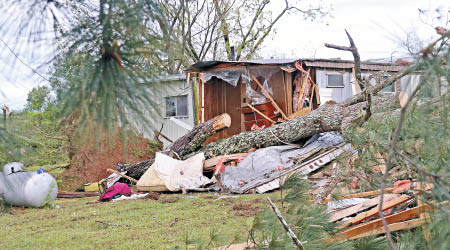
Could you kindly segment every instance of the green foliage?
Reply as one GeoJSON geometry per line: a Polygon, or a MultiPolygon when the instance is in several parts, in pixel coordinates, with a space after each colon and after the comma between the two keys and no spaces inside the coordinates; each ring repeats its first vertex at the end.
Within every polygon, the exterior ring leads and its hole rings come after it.
{"type": "Polygon", "coordinates": [[[420,192],[414,195],[418,199],[437,207],[435,211],[431,213],[431,222],[425,231],[418,230],[412,234],[408,234],[395,238],[400,249],[425,249],[449,249],[448,240],[450,233],[447,226],[450,222],[450,197],[448,190],[450,183],[450,118],[449,114],[450,106],[450,95],[449,91],[450,71],[448,65],[450,52],[450,48],[448,44],[450,33],[440,38],[432,53],[424,55],[415,62],[422,74],[419,84],[411,86],[401,86],[415,90],[409,104],[402,112],[391,113],[387,112],[372,118],[361,127],[351,131],[352,145],[360,150],[360,158],[357,165],[362,169],[370,167],[376,157],[375,152],[386,152],[385,156],[390,173],[385,181],[382,176],[371,175],[371,183],[378,187],[384,182],[390,186],[398,179],[414,179],[418,181],[434,183],[434,188],[429,192],[420,192]],[[422,235],[427,233],[431,235],[427,241],[422,235]],[[398,175],[402,170],[406,175],[398,175]],[[417,240],[411,240],[414,236],[417,240]],[[388,165],[391,159],[392,164],[388,165]]]}
{"type": "Polygon", "coordinates": [[[138,114],[139,118],[150,124],[153,122],[142,114],[145,107],[155,107],[153,100],[155,93],[148,93],[143,83],[150,80],[152,76],[159,73],[159,69],[151,64],[150,57],[164,55],[159,49],[164,42],[155,30],[158,30],[158,24],[155,20],[159,18],[159,11],[156,5],[149,1],[100,1],[99,5],[89,6],[89,13],[95,13],[94,18],[86,13],[73,17],[73,22],[69,31],[60,34],[58,38],[67,49],[62,50],[56,59],[54,84],[58,89],[58,99],[63,108],[61,113],[62,117],[74,117],[77,124],[77,129],[93,130],[95,134],[101,131],[115,131],[118,126],[128,126],[130,117],[126,114],[132,111],[138,114]]]}
{"type": "MultiPolygon", "coordinates": [[[[311,203],[312,196],[307,194],[310,187],[308,183],[299,176],[295,175],[286,181],[282,188],[288,193],[282,199],[283,209],[279,208],[284,217],[301,242],[303,242],[305,249],[342,249],[350,247],[348,243],[333,243],[328,241],[329,237],[335,233],[334,224],[329,222],[326,213],[326,207],[319,204],[311,203]]],[[[258,248],[263,249],[291,249],[294,247],[291,239],[287,236],[285,231],[275,215],[270,209],[267,209],[255,219],[250,234],[251,238],[258,243],[258,248]]]]}
{"type": "Polygon", "coordinates": [[[216,195],[211,199],[210,194],[199,194],[192,197],[179,194],[162,194],[159,200],[152,200],[144,199],[92,204],[86,204],[98,198],[85,199],[72,201],[62,200],[57,200],[53,203],[61,208],[45,207],[41,209],[18,209],[15,215],[5,213],[0,216],[0,224],[5,226],[0,227],[0,235],[7,235],[0,242],[0,249],[58,248],[67,249],[103,249],[107,246],[112,249],[207,249],[225,245],[231,241],[241,242],[245,241],[247,230],[251,226],[252,218],[244,216],[236,216],[232,206],[234,202],[257,199],[259,195],[249,195],[230,200],[223,199],[215,201],[216,195]],[[207,248],[210,238],[216,239],[207,248]],[[177,222],[169,226],[177,218],[177,222]]]}
{"type": "Polygon", "coordinates": [[[7,129],[0,128],[1,138],[4,141],[0,143],[0,150],[5,153],[0,154],[0,165],[1,167],[8,162],[15,161],[21,162],[27,166],[49,166],[61,164],[65,164],[69,161],[66,151],[67,143],[55,124],[54,120],[48,119],[50,115],[45,112],[30,112],[24,111],[14,115],[12,118],[7,120],[7,129]],[[37,116],[42,117],[37,119],[37,116]]]}
{"type": "Polygon", "coordinates": [[[27,109],[30,111],[41,111],[45,108],[44,104],[46,103],[48,96],[49,92],[49,88],[46,86],[39,86],[41,87],[36,87],[31,90],[28,94],[27,99],[27,109]]]}

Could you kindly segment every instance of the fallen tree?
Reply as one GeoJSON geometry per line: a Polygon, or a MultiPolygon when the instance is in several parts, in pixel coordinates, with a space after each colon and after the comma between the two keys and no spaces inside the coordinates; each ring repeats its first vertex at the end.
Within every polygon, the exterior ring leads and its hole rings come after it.
{"type": "MultiPolygon", "coordinates": [[[[350,43],[350,47],[325,44],[331,48],[350,51],[354,55],[357,81],[363,91],[339,104],[326,104],[306,114],[261,130],[244,132],[201,147],[205,140],[211,135],[227,126],[217,124],[230,123],[229,116],[224,118],[219,116],[197,126],[190,132],[176,141],[169,147],[170,151],[176,153],[180,159],[185,159],[197,153],[204,152],[206,159],[221,155],[226,155],[244,152],[253,148],[260,148],[293,143],[318,133],[337,131],[344,133],[352,127],[361,125],[374,114],[379,120],[389,116],[378,115],[382,112],[398,113],[397,111],[400,107],[399,99],[395,96],[376,96],[378,92],[404,76],[414,72],[423,66],[424,62],[420,61],[402,70],[385,81],[380,82],[374,86],[370,86],[366,81],[361,79],[359,54],[351,36],[347,33],[350,43]]],[[[127,170],[132,178],[139,178],[153,163],[153,158],[133,165],[122,166],[120,170],[127,170]]]]}
{"type": "MultiPolygon", "coordinates": [[[[339,131],[344,132],[348,130],[353,126],[360,125],[364,120],[367,102],[360,102],[356,104],[348,106],[344,104],[326,104],[306,114],[282,123],[276,124],[270,127],[260,130],[244,132],[201,147],[202,144],[208,137],[227,126],[217,125],[224,121],[229,121],[221,116],[216,117],[202,124],[198,125],[189,133],[175,141],[169,149],[177,154],[181,159],[185,159],[202,151],[207,159],[216,156],[243,152],[253,148],[261,148],[278,145],[293,143],[318,133],[333,131],[339,131]]],[[[386,112],[398,109],[400,106],[397,96],[383,96],[375,97],[373,101],[373,112],[386,112]]],[[[153,163],[153,158],[133,165],[127,164],[117,165],[121,171],[128,171],[127,175],[136,179],[140,178],[153,163]]]]}
{"type": "MultiPolygon", "coordinates": [[[[175,157],[183,158],[187,155],[200,149],[203,143],[212,135],[230,126],[231,124],[231,117],[225,113],[215,117],[203,123],[196,126],[189,132],[172,143],[167,150],[175,155],[175,157]]],[[[118,164],[117,166],[120,171],[127,171],[127,175],[138,180],[145,172],[154,162],[154,158],[149,159],[135,164],[118,164]]]]}
{"type": "MultiPolygon", "coordinates": [[[[186,158],[196,153],[203,152],[206,158],[210,158],[219,155],[225,155],[243,152],[253,148],[261,148],[292,143],[319,133],[334,131],[339,131],[344,132],[355,126],[360,125],[364,120],[367,102],[361,102],[350,106],[345,106],[345,104],[328,104],[322,105],[317,109],[310,112],[304,115],[282,123],[276,124],[270,127],[260,130],[244,132],[204,146],[198,151],[185,156],[186,158]]],[[[374,98],[373,103],[373,112],[385,112],[394,110],[400,108],[398,98],[394,96],[384,96],[374,98]]]]}

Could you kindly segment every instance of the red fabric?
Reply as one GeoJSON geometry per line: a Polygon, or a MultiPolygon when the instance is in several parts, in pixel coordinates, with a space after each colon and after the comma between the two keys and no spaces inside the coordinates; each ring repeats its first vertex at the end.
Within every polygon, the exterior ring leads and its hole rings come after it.
{"type": "Polygon", "coordinates": [[[106,201],[111,199],[116,195],[120,194],[122,195],[129,196],[133,193],[132,192],[128,186],[127,184],[118,182],[106,190],[106,192],[101,195],[99,199],[99,201],[106,201]]]}

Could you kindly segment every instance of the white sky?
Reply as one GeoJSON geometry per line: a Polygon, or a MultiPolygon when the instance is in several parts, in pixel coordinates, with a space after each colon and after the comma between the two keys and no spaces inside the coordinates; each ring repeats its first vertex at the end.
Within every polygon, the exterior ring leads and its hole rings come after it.
{"type": "MultiPolygon", "coordinates": [[[[422,37],[426,40],[436,36],[433,27],[440,25],[444,26],[446,22],[433,19],[431,15],[425,16],[423,21],[420,20],[418,8],[425,9],[433,9],[440,8],[447,12],[450,6],[450,2],[443,0],[324,0],[333,5],[332,17],[324,21],[318,20],[314,22],[305,21],[297,16],[293,15],[282,18],[276,28],[276,32],[267,42],[261,54],[267,58],[333,58],[352,59],[351,53],[325,48],[322,43],[330,43],[338,45],[349,45],[344,29],[348,30],[354,39],[363,60],[369,59],[397,57],[401,55],[396,45],[392,40],[396,36],[402,36],[406,30],[414,29],[422,37]]],[[[0,42],[0,106],[5,104],[14,109],[19,109],[24,107],[28,93],[32,88],[46,83],[36,75],[32,77],[31,70],[17,61],[11,70],[3,70],[10,64],[14,57],[4,44],[0,42]]],[[[275,12],[284,5],[284,0],[272,0],[270,8],[275,12]]],[[[24,57],[24,61],[34,67],[38,66],[37,60],[24,57]]]]}

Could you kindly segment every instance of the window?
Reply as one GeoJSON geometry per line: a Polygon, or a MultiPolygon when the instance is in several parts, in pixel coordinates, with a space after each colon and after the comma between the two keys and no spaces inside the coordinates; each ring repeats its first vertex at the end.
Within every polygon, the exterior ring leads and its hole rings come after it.
{"type": "Polygon", "coordinates": [[[327,74],[327,88],[344,88],[343,74],[327,74]]]}
{"type": "MultiPolygon", "coordinates": [[[[394,83],[388,86],[387,86],[380,91],[383,93],[395,93],[396,89],[396,82],[394,82],[394,83]]],[[[388,75],[384,75],[382,78],[382,80],[383,82],[387,80],[389,77],[388,75]]]]}
{"type": "Polygon", "coordinates": [[[188,116],[188,100],[187,95],[182,95],[184,96],[179,96],[165,97],[166,109],[165,113],[166,117],[183,116],[188,116]]]}

